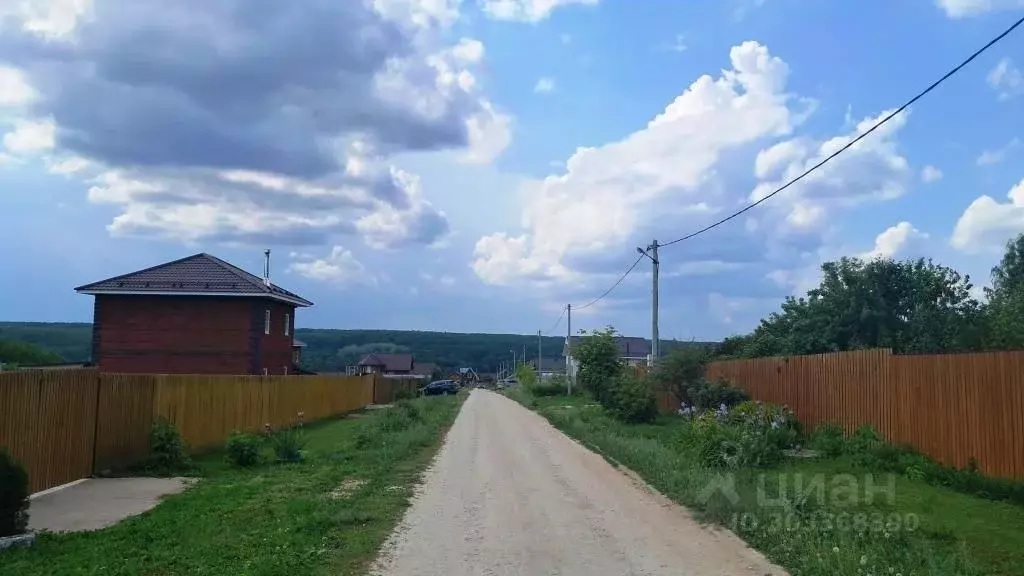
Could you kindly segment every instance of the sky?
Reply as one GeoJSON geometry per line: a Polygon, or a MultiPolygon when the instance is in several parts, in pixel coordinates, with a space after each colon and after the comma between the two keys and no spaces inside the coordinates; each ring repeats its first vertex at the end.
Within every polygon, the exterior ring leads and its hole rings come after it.
{"type": "MultiPolygon", "coordinates": [[[[79,285],[205,251],[260,274],[264,249],[272,249],[272,280],[316,303],[296,316],[299,327],[564,334],[564,305],[573,304],[573,331],[611,325],[629,336],[650,334],[652,270],[646,258],[610,295],[583,309],[613,284],[654,238],[663,245],[756,201],[860,134],[1022,16],[1024,0],[905,0],[664,2],[653,0],[201,0],[0,0],[0,321],[91,321],[92,298],[72,291],[79,285]]],[[[711,340],[750,331],[788,295],[801,295],[818,283],[820,263],[844,256],[928,257],[969,274],[981,293],[1006,241],[1024,228],[1024,30],[1018,30],[926,97],[801,182],[717,229],[660,250],[660,337],[711,340]]]]}

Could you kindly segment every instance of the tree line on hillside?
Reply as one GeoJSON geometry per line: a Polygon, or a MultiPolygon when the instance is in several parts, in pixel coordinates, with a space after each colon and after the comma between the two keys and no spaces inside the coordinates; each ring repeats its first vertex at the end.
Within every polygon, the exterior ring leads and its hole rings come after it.
{"type": "Polygon", "coordinates": [[[889,348],[898,353],[934,353],[1018,349],[1024,348],[1024,237],[1023,233],[1007,243],[1002,260],[991,270],[991,287],[985,288],[983,300],[976,298],[969,277],[929,259],[906,260],[845,258],[823,264],[821,284],[803,297],[787,297],[778,311],[768,315],[751,334],[726,338],[716,351],[718,356],[740,358],[812,354],[871,348],[889,348]]]}
{"type": "MultiPolygon", "coordinates": [[[[436,363],[446,371],[470,366],[479,372],[493,372],[503,363],[511,363],[513,349],[519,358],[525,349],[528,360],[536,360],[538,339],[536,335],[496,334],[474,334],[420,331],[311,329],[300,328],[295,331],[295,337],[306,344],[302,354],[303,368],[319,372],[342,372],[348,367],[356,364],[369,353],[413,353],[417,361],[436,363]]],[[[28,343],[58,355],[65,363],[90,360],[92,331],[90,323],[0,323],[0,339],[28,343]]],[[[546,360],[560,360],[565,336],[549,336],[542,339],[542,350],[546,360]]],[[[663,348],[667,350],[676,346],[703,345],[708,343],[663,341],[663,348]]],[[[315,314],[314,309],[303,314],[315,314]]]]}

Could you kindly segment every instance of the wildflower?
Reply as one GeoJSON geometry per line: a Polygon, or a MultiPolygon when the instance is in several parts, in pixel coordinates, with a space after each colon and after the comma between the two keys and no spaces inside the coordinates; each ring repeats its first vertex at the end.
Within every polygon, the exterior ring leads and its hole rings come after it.
{"type": "Polygon", "coordinates": [[[839,548],[837,547],[833,547],[832,550],[834,553],[838,553],[839,552],[839,548]]]}
{"type": "Polygon", "coordinates": [[[860,564],[863,565],[861,566],[866,565],[868,559],[866,555],[862,555],[860,559],[860,564]]]}

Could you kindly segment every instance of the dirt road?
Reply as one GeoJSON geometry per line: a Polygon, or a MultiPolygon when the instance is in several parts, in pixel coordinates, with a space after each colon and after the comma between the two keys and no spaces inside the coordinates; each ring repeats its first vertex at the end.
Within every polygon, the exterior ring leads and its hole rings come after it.
{"type": "Polygon", "coordinates": [[[493,392],[476,390],[466,402],[411,508],[379,557],[374,574],[393,576],[441,576],[526,575],[594,576],[613,575],[761,576],[785,574],[732,534],[699,526],[682,508],[640,486],[597,455],[557,431],[540,416],[493,392]]]}

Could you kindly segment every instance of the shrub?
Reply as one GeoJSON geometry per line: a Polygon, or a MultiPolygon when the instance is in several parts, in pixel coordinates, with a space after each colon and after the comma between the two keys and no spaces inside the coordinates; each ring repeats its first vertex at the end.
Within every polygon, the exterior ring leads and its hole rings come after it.
{"type": "Polygon", "coordinates": [[[636,377],[628,375],[622,375],[614,380],[606,395],[605,406],[615,418],[627,423],[644,423],[653,421],[657,415],[657,404],[646,379],[636,377]]]}
{"type": "Polygon", "coordinates": [[[417,391],[408,389],[406,388],[402,388],[395,392],[394,396],[394,400],[397,401],[412,399],[416,398],[418,395],[417,391]]]}
{"type": "Polygon", "coordinates": [[[841,455],[846,451],[845,442],[845,433],[843,428],[839,424],[832,422],[828,422],[818,427],[811,436],[809,443],[811,447],[819,452],[824,456],[833,458],[841,455]]]}
{"type": "Polygon", "coordinates": [[[150,451],[148,456],[139,467],[147,473],[159,476],[167,476],[189,470],[191,466],[191,461],[188,455],[188,446],[173,423],[164,418],[159,418],[153,423],[150,433],[150,451]]]}
{"type": "Polygon", "coordinates": [[[565,395],[566,391],[566,386],[563,378],[560,382],[555,379],[538,382],[528,389],[532,395],[542,397],[549,397],[565,395]]]}
{"type": "Polygon", "coordinates": [[[419,406],[409,400],[400,400],[397,404],[397,408],[411,421],[422,421],[422,415],[419,406]]]}
{"type": "Polygon", "coordinates": [[[700,412],[716,409],[723,405],[728,408],[749,400],[749,396],[744,390],[733,385],[724,379],[712,382],[700,379],[690,389],[688,393],[693,402],[694,407],[700,412]]]}
{"type": "Polygon", "coordinates": [[[28,522],[29,500],[28,476],[26,470],[4,451],[0,449],[0,537],[17,535],[23,533],[27,527],[28,522]]]}
{"type": "Polygon", "coordinates": [[[255,435],[238,431],[234,431],[228,437],[226,443],[226,449],[228,460],[233,464],[237,466],[246,467],[254,465],[258,463],[260,459],[260,448],[261,442],[259,438],[255,435]]]}
{"type": "Polygon", "coordinates": [[[660,389],[669,392],[683,403],[689,405],[694,403],[690,393],[699,382],[703,382],[706,366],[711,357],[709,352],[706,348],[699,346],[692,346],[675,350],[659,361],[653,374],[653,379],[660,389]]]}
{"type": "Polygon", "coordinates": [[[713,468],[764,467],[775,465],[784,459],[784,450],[794,445],[799,435],[798,424],[792,412],[785,407],[757,402],[744,402],[730,410],[721,406],[717,411],[707,411],[695,418],[691,424],[697,437],[699,459],[705,467],[713,468]]]}
{"type": "Polygon", "coordinates": [[[297,415],[297,423],[291,427],[274,431],[269,424],[265,424],[265,429],[273,447],[278,462],[293,463],[301,461],[303,456],[302,451],[307,441],[302,426],[304,413],[300,411],[297,415]]]}
{"type": "Polygon", "coordinates": [[[379,418],[376,423],[377,427],[382,431],[387,432],[395,432],[404,430],[408,428],[412,425],[412,419],[408,412],[397,407],[385,411],[379,418]]]}
{"type": "Polygon", "coordinates": [[[303,456],[302,450],[307,442],[300,425],[295,427],[279,430],[273,433],[270,438],[278,462],[293,463],[301,461],[303,456]]]}

